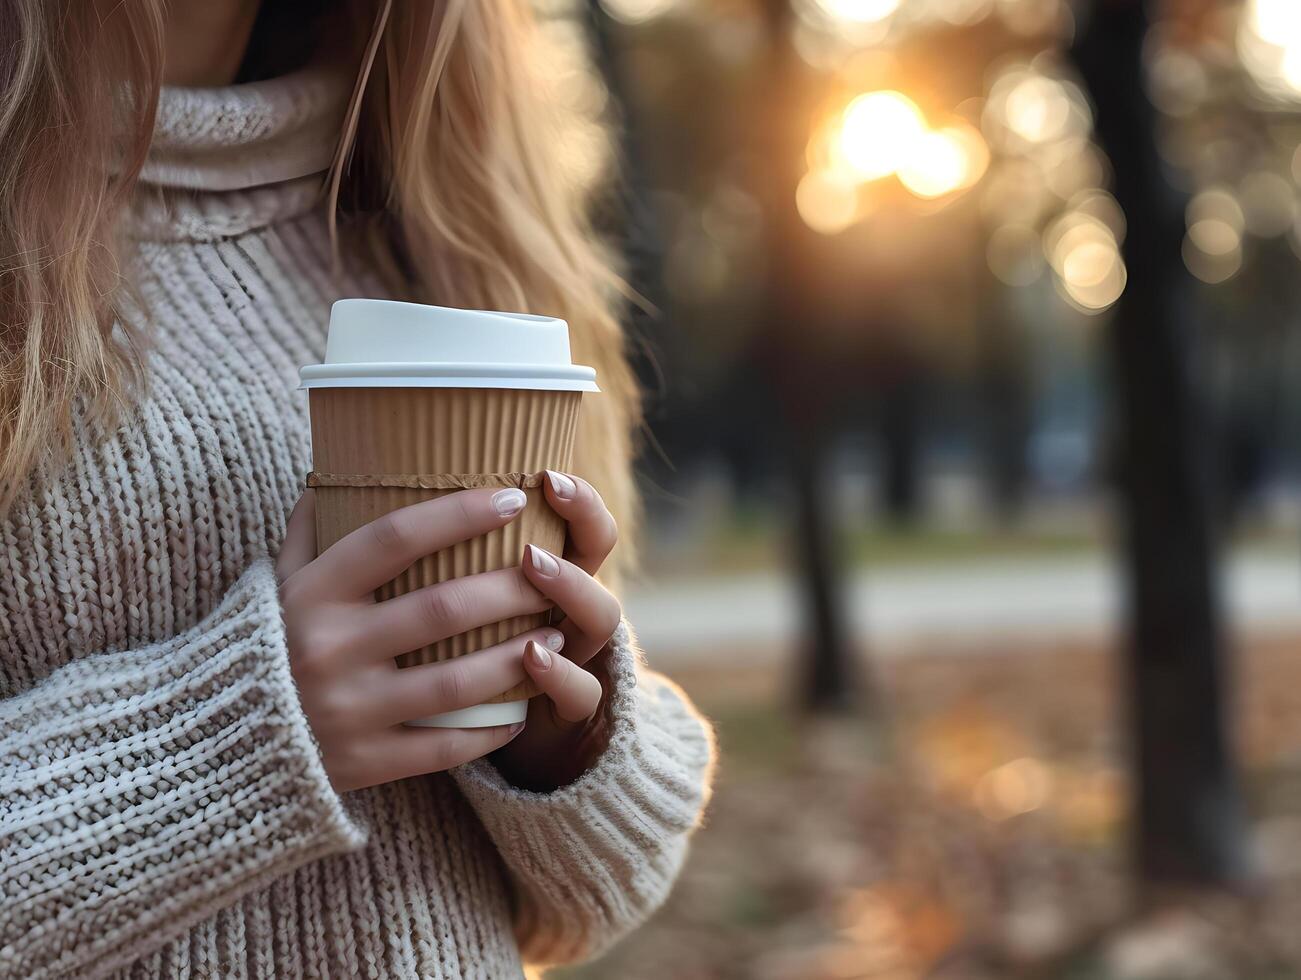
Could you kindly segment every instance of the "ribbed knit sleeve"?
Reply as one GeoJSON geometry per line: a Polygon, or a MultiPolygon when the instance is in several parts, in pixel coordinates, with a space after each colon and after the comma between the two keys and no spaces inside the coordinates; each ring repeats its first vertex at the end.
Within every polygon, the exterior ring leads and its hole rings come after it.
{"type": "Polygon", "coordinates": [[[576,781],[553,792],[539,793],[515,788],[485,759],[455,769],[452,773],[498,849],[512,883],[516,901],[516,929],[524,959],[545,964],[572,962],[593,956],[642,923],[667,897],[708,799],[714,758],[712,731],[676,685],[643,668],[631,629],[624,623],[615,634],[609,651],[610,691],[607,706],[610,741],[595,765],[576,781]]]}
{"type": "Polygon", "coordinates": [[[320,856],[359,847],[365,840],[330,786],[299,703],[289,668],[274,575],[263,560],[246,570],[215,611],[194,628],[164,643],[84,658],[57,670],[38,685],[0,703],[0,977],[97,976],[155,949],[256,887],[320,856]]]}

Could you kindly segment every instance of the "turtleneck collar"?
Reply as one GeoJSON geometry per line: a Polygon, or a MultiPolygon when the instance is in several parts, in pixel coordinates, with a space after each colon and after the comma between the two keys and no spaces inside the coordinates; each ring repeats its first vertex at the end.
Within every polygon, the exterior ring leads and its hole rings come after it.
{"type": "Polygon", "coordinates": [[[209,88],[164,87],[161,92],[153,139],[140,179],[136,231],[141,237],[204,238],[229,236],[306,212],[319,198],[325,174],[334,156],[350,89],[350,78],[336,66],[315,64],[286,75],[264,81],[209,88]]]}

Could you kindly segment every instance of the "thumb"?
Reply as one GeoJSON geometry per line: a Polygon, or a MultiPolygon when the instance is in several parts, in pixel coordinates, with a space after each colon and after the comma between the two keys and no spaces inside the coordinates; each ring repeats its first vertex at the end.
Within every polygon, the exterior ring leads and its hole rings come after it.
{"type": "Polygon", "coordinates": [[[597,677],[563,656],[550,652],[535,641],[528,641],[523,659],[526,672],[552,703],[554,716],[561,722],[576,725],[584,723],[597,712],[603,693],[602,685],[597,677]]]}
{"type": "Polygon", "coordinates": [[[285,534],[276,563],[275,569],[277,582],[281,583],[316,558],[315,500],[313,489],[307,489],[296,503],[288,518],[285,534]]]}

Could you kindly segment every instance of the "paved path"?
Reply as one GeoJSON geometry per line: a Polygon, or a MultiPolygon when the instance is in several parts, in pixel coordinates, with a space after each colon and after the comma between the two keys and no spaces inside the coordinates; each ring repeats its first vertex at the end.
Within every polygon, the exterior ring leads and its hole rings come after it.
{"type": "MultiPolygon", "coordinates": [[[[1114,629],[1120,613],[1119,579],[1102,555],[955,562],[944,566],[882,568],[859,574],[851,584],[849,597],[855,629],[866,638],[876,656],[897,655],[931,639],[948,651],[961,652],[965,646],[987,645],[991,635],[1021,642],[1052,636],[1101,636],[1114,629]]],[[[800,609],[790,580],[773,571],[763,571],[723,577],[688,577],[646,584],[628,594],[626,608],[653,663],[669,666],[714,648],[739,658],[752,643],[756,657],[781,656],[796,637],[800,623],[800,609]]],[[[1301,630],[1301,559],[1272,554],[1250,553],[1233,556],[1226,569],[1226,596],[1235,627],[1301,630]]]]}

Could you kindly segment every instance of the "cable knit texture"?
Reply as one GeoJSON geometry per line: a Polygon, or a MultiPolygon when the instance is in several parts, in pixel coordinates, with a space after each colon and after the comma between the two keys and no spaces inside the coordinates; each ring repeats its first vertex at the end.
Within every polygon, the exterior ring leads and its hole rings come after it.
{"type": "Polygon", "coordinates": [[[290,676],[271,560],[310,462],[306,401],[296,389],[296,367],[321,359],[329,304],[342,295],[384,295],[379,279],[354,259],[332,273],[320,192],[348,85],[327,71],[309,69],[277,80],[213,90],[164,90],[154,151],[127,230],[152,336],[149,391],[110,439],[83,438],[66,467],[35,482],[0,523],[0,977],[239,978],[348,977],[505,978],[521,975],[521,957],[553,963],[590,956],[642,921],[668,893],[706,798],[712,754],[710,730],[673,685],[643,669],[629,627],[620,627],[609,652],[608,745],[592,769],[571,785],[545,795],[517,790],[483,759],[452,772],[337,796],[328,783],[290,676]]]}

